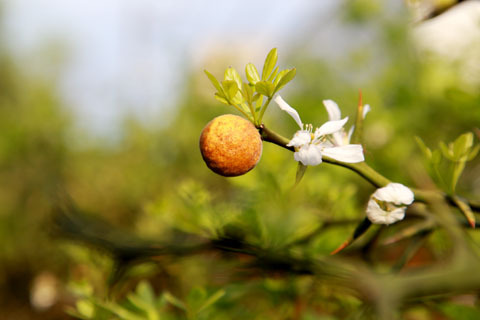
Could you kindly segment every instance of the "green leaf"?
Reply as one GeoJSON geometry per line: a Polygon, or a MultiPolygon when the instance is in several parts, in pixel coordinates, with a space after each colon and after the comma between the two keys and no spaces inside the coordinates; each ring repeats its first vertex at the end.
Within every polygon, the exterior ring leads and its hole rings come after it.
{"type": "Polygon", "coordinates": [[[77,301],[76,306],[77,309],[79,314],[87,318],[87,319],[91,319],[94,315],[95,311],[95,308],[93,303],[86,299],[82,299],[82,300],[77,301]]]}
{"type": "Polygon", "coordinates": [[[295,187],[299,184],[305,173],[308,167],[309,166],[304,165],[300,162],[298,162],[298,164],[296,172],[296,177],[294,187],[295,187]]]}
{"type": "Polygon", "coordinates": [[[187,304],[189,311],[195,314],[198,313],[199,310],[204,303],[207,297],[207,294],[204,288],[198,287],[194,287],[189,293],[187,299],[187,304]]]}
{"type": "Polygon", "coordinates": [[[262,107],[264,98],[265,97],[261,94],[257,94],[258,96],[256,99],[254,95],[254,98],[256,102],[256,110],[254,110],[258,112],[262,107]]]}
{"type": "Polygon", "coordinates": [[[353,235],[353,240],[357,239],[359,237],[365,233],[371,225],[371,221],[367,218],[365,218],[355,229],[353,235]]]}
{"type": "Polygon", "coordinates": [[[281,89],[289,82],[295,77],[296,73],[296,69],[294,67],[293,69],[289,69],[288,72],[285,73],[278,82],[279,83],[275,86],[274,93],[275,93],[281,89]]]}
{"type": "Polygon", "coordinates": [[[278,65],[273,71],[269,77],[268,77],[267,81],[272,82],[277,74],[279,69],[278,65]]]}
{"type": "Polygon", "coordinates": [[[205,73],[211,82],[217,90],[220,93],[224,92],[223,91],[221,86],[220,85],[219,81],[210,73],[206,70],[204,70],[205,73]]]}
{"type": "Polygon", "coordinates": [[[180,300],[174,296],[170,293],[169,292],[165,292],[163,296],[164,296],[165,300],[171,304],[185,311],[187,311],[187,308],[185,304],[180,300]]]}
{"type": "Polygon", "coordinates": [[[278,59],[277,50],[276,48],[273,48],[268,54],[265,61],[263,68],[262,75],[262,80],[266,80],[274,68],[276,64],[278,59]]]}
{"type": "Polygon", "coordinates": [[[153,290],[150,284],[146,281],[141,281],[137,286],[136,291],[137,295],[142,299],[146,301],[150,304],[153,305],[155,302],[155,295],[153,290]]]}
{"type": "Polygon", "coordinates": [[[242,102],[238,104],[243,111],[247,114],[250,115],[251,113],[251,111],[249,107],[246,103],[242,102]]]}
{"type": "Polygon", "coordinates": [[[244,98],[250,106],[251,103],[252,105],[253,99],[253,87],[246,83],[243,83],[242,88],[242,94],[244,98]]]}
{"type": "Polygon", "coordinates": [[[467,161],[470,161],[474,159],[478,154],[480,150],[480,144],[478,144],[474,147],[473,147],[467,157],[467,161]]]}
{"type": "Polygon", "coordinates": [[[225,80],[223,81],[222,82],[222,86],[224,90],[227,100],[232,100],[236,95],[239,90],[239,88],[235,80],[225,80]]]}
{"type": "Polygon", "coordinates": [[[71,317],[80,319],[84,320],[88,320],[91,318],[86,317],[78,312],[75,308],[68,306],[65,309],[66,314],[70,315],[71,317]]]}
{"type": "MultiPolygon", "coordinates": [[[[244,98],[241,90],[238,90],[234,97],[231,99],[232,103],[237,105],[244,104],[245,100],[244,98]]],[[[248,110],[248,107],[246,107],[245,110],[248,110]]]]}
{"type": "Polygon", "coordinates": [[[456,186],[461,175],[462,174],[465,167],[466,160],[458,160],[460,161],[456,162],[453,168],[451,184],[450,185],[451,189],[451,193],[454,193],[456,188],[456,186]]]}
{"type": "Polygon", "coordinates": [[[457,138],[453,144],[453,153],[455,160],[459,160],[467,155],[471,148],[473,144],[473,134],[470,132],[463,134],[457,138]]]}
{"type": "Polygon", "coordinates": [[[439,305],[439,307],[443,314],[450,319],[454,319],[471,320],[480,319],[480,310],[478,308],[464,305],[459,305],[451,303],[443,303],[439,305]]]}
{"type": "Polygon", "coordinates": [[[105,308],[111,312],[117,315],[120,319],[137,320],[145,320],[145,317],[143,316],[138,315],[131,311],[117,304],[112,303],[110,304],[104,305],[105,308]]]}
{"type": "Polygon", "coordinates": [[[368,218],[364,218],[356,227],[352,236],[351,236],[346,240],[337,248],[333,251],[332,250],[331,255],[334,255],[341,251],[347,247],[355,240],[365,233],[370,227],[372,223],[371,222],[368,218]]]}
{"type": "Polygon", "coordinates": [[[259,81],[260,81],[260,77],[258,72],[256,68],[252,63],[248,63],[245,70],[247,78],[249,82],[250,83],[254,85],[259,81]]]}
{"type": "Polygon", "coordinates": [[[452,161],[455,161],[452,148],[452,146],[450,143],[449,147],[442,141],[440,141],[439,144],[439,146],[443,156],[448,159],[452,161]]]}
{"type": "Polygon", "coordinates": [[[273,94],[274,92],[274,88],[273,84],[266,81],[260,81],[256,83],[255,88],[257,92],[261,94],[270,98],[273,94]]]}
{"type": "Polygon", "coordinates": [[[233,67],[230,67],[226,69],[224,76],[224,81],[228,81],[228,80],[232,81],[232,80],[236,82],[237,86],[239,89],[242,88],[242,82],[241,78],[239,74],[233,67]]]}
{"type": "Polygon", "coordinates": [[[205,309],[217,302],[217,301],[225,295],[225,290],[221,289],[220,289],[208,298],[198,310],[198,312],[200,312],[205,309]]]}
{"type": "Polygon", "coordinates": [[[215,96],[214,94],[215,99],[227,105],[231,105],[230,104],[227,100],[223,95],[219,93],[215,93],[215,96]]]}
{"type": "Polygon", "coordinates": [[[133,305],[140,310],[145,311],[147,314],[152,307],[152,305],[148,303],[148,302],[137,295],[133,294],[131,294],[127,296],[127,300],[133,305]]]}
{"type": "Polygon", "coordinates": [[[279,81],[283,78],[284,75],[290,71],[290,69],[287,69],[280,71],[276,77],[273,83],[275,85],[273,86],[277,86],[279,81]]]}
{"type": "Polygon", "coordinates": [[[439,165],[442,159],[442,155],[441,151],[437,149],[432,152],[431,163],[434,165],[439,165]]]}
{"type": "Polygon", "coordinates": [[[430,160],[432,157],[432,151],[428,148],[420,137],[416,136],[414,137],[416,142],[423,154],[424,154],[425,158],[430,160]]]}

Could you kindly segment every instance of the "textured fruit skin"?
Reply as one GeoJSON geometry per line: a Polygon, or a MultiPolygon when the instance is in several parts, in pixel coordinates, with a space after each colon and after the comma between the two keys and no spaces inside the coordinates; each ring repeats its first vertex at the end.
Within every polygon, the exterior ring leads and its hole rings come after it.
{"type": "Polygon", "coordinates": [[[252,123],[239,116],[229,114],[225,114],[215,118],[208,123],[202,131],[200,138],[200,149],[204,160],[209,168],[216,173],[225,176],[230,177],[242,175],[246,173],[256,166],[262,154],[262,140],[256,128],[252,123]]]}

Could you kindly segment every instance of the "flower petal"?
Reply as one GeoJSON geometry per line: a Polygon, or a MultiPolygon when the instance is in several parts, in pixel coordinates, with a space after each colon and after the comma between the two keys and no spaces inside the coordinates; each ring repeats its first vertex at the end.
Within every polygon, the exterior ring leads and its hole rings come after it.
{"type": "Polygon", "coordinates": [[[335,147],[336,146],[342,146],[348,144],[348,141],[345,140],[347,139],[345,131],[342,128],[342,130],[332,133],[331,135],[333,138],[335,147]]]}
{"type": "Polygon", "coordinates": [[[404,219],[406,207],[397,208],[391,211],[386,211],[380,208],[379,204],[375,200],[371,198],[368,203],[366,211],[367,216],[370,221],[375,224],[384,224],[388,225],[404,219]]]}
{"type": "Polygon", "coordinates": [[[322,151],[323,155],[330,157],[336,160],[348,163],[355,163],[364,161],[363,149],[361,145],[357,144],[351,144],[337,147],[325,148],[322,151]]]}
{"type": "Polygon", "coordinates": [[[363,115],[362,115],[365,120],[365,118],[368,112],[370,112],[371,108],[368,104],[367,104],[363,106],[363,115]]]}
{"type": "Polygon", "coordinates": [[[355,129],[355,125],[352,125],[349,130],[348,133],[346,140],[347,138],[347,144],[350,143],[351,139],[352,136],[355,129]]]}
{"type": "Polygon", "coordinates": [[[280,109],[288,113],[296,122],[299,125],[300,129],[303,129],[303,124],[297,111],[285,102],[281,97],[282,96],[278,96],[273,100],[276,102],[280,109]]]}
{"type": "Polygon", "coordinates": [[[315,133],[315,137],[317,138],[324,135],[331,134],[342,129],[342,128],[348,120],[348,117],[343,118],[342,120],[328,121],[325,123],[320,127],[316,129],[315,133]]]}
{"type": "Polygon", "coordinates": [[[322,152],[320,147],[315,145],[306,145],[302,147],[298,150],[298,151],[294,153],[294,158],[295,160],[300,162],[304,165],[310,165],[312,166],[320,164],[322,161],[322,152]]]}
{"type": "Polygon", "coordinates": [[[311,141],[311,134],[309,131],[305,130],[300,130],[296,132],[294,136],[287,145],[288,146],[299,147],[310,143],[311,141]]]}
{"type": "Polygon", "coordinates": [[[412,191],[407,187],[399,183],[389,183],[386,187],[380,188],[375,191],[373,195],[376,199],[383,201],[394,203],[396,205],[410,205],[414,200],[414,195],[412,191]]]}
{"type": "Polygon", "coordinates": [[[332,100],[323,100],[323,103],[326,109],[329,116],[329,120],[331,121],[340,120],[341,118],[341,112],[337,104],[332,100]]]}

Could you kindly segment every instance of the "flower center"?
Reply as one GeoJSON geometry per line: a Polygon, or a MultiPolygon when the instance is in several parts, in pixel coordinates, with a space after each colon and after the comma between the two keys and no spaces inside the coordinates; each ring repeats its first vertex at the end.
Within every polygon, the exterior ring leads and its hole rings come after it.
{"type": "Polygon", "coordinates": [[[402,208],[406,207],[406,206],[401,204],[399,205],[393,204],[395,203],[380,200],[374,197],[372,197],[373,199],[379,206],[383,211],[391,212],[395,210],[395,209],[402,208]]]}

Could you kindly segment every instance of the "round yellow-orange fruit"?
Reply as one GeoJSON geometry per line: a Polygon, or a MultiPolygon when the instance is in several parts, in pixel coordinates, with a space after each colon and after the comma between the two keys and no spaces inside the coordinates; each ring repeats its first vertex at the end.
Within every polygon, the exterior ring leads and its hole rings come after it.
{"type": "Polygon", "coordinates": [[[259,133],[252,123],[241,117],[229,114],[225,114],[217,117],[210,121],[202,131],[200,138],[200,149],[204,160],[209,168],[216,173],[225,176],[230,177],[242,175],[246,173],[256,166],[262,154],[262,141],[259,133]]]}

